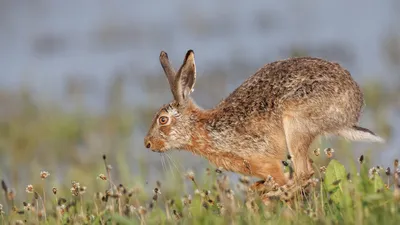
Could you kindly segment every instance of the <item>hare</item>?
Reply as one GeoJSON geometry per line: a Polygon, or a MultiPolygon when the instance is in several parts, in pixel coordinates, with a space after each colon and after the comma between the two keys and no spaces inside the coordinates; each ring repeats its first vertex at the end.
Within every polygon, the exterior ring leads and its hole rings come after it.
{"type": "Polygon", "coordinates": [[[265,65],[245,81],[225,99],[220,102],[215,108],[207,110],[200,108],[191,98],[196,79],[196,70],[195,59],[193,50],[189,50],[184,58],[183,64],[177,72],[173,68],[170,63],[166,52],[162,51],[160,55],[160,62],[168,80],[173,97],[173,101],[161,107],[155,115],[148,133],[144,139],[145,146],[156,152],[163,152],[173,149],[186,150],[206,158],[218,167],[235,172],[264,179],[272,176],[279,185],[286,185],[287,179],[283,172],[282,161],[287,157],[287,150],[292,157],[295,176],[312,175],[313,171],[307,150],[318,135],[335,134],[351,140],[362,140],[380,142],[385,141],[370,130],[357,125],[364,102],[361,90],[348,71],[338,64],[317,58],[305,57],[294,58],[273,62],[265,65]]]}

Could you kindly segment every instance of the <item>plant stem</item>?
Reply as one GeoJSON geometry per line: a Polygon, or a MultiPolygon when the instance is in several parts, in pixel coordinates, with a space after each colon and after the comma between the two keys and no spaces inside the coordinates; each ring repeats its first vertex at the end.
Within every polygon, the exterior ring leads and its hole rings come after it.
{"type": "Polygon", "coordinates": [[[37,215],[37,219],[38,223],[40,222],[39,215],[39,211],[38,213],[39,207],[39,203],[38,199],[36,199],[36,203],[37,213],[36,211],[37,215]]]}
{"type": "Polygon", "coordinates": [[[83,197],[81,193],[80,196],[81,208],[80,206],[81,210],[81,215],[83,216],[84,215],[83,208],[83,197]]]}
{"type": "Polygon", "coordinates": [[[45,194],[45,180],[43,183],[43,200],[42,205],[43,203],[44,216],[46,222],[47,220],[46,209],[45,194]]]}

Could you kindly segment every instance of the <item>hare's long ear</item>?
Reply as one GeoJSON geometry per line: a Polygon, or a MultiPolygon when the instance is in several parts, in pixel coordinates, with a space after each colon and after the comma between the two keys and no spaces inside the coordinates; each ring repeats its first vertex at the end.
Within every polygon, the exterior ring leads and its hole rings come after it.
{"type": "Polygon", "coordinates": [[[173,94],[174,99],[176,99],[178,98],[178,94],[176,92],[175,83],[176,73],[170,62],[168,58],[168,54],[166,52],[162,51],[161,51],[159,59],[162,67],[168,80],[172,94],[173,94]]]}
{"type": "Polygon", "coordinates": [[[176,76],[174,84],[175,84],[175,91],[179,98],[175,98],[175,99],[178,103],[183,104],[184,102],[189,96],[193,90],[195,84],[196,78],[196,68],[194,54],[193,50],[189,50],[186,55],[183,64],[177,73],[176,76]]]}

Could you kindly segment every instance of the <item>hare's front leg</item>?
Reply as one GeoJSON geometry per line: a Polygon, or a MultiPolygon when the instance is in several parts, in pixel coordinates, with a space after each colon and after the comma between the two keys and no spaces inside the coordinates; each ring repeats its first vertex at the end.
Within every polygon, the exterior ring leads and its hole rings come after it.
{"type": "Polygon", "coordinates": [[[310,177],[314,172],[311,164],[308,152],[309,148],[316,136],[317,136],[313,130],[311,130],[306,121],[288,116],[283,117],[283,126],[286,139],[287,147],[291,155],[295,174],[297,178],[304,177],[310,177]]]}

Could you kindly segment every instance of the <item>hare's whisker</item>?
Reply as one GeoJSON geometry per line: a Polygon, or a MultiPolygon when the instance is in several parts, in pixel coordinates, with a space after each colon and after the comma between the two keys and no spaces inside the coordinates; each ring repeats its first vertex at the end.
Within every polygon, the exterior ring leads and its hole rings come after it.
{"type": "Polygon", "coordinates": [[[184,167],[180,164],[175,160],[174,160],[172,156],[171,157],[168,153],[166,154],[168,158],[169,158],[173,165],[180,175],[182,175],[183,168],[184,167]],[[179,166],[180,168],[177,167],[179,166]]]}
{"type": "Polygon", "coordinates": [[[163,152],[165,153],[162,155],[166,156],[165,159],[167,161],[165,161],[168,166],[169,170],[175,180],[175,175],[172,164],[171,160],[168,156],[167,153],[163,152]]]}
{"type": "MultiPolygon", "coordinates": [[[[175,169],[178,173],[179,176],[182,176],[183,175],[182,171],[178,168],[176,161],[174,160],[173,159],[168,153],[166,153],[167,159],[168,157],[170,161],[175,169]]],[[[180,167],[182,167],[181,165],[180,167]]]]}
{"type": "Polygon", "coordinates": [[[164,174],[166,172],[166,168],[164,155],[161,153],[160,154],[161,158],[161,162],[164,174]]]}

